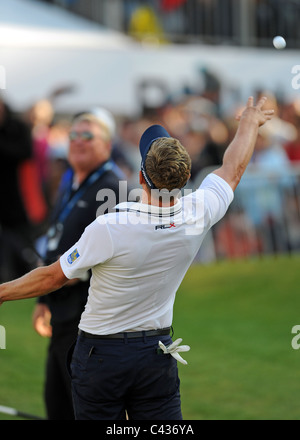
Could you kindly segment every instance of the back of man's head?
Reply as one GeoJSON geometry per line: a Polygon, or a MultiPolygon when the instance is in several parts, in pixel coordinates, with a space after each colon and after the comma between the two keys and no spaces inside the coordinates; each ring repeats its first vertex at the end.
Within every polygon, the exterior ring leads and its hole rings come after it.
{"type": "Polygon", "coordinates": [[[147,154],[145,161],[145,166],[146,172],[156,188],[160,190],[165,189],[169,191],[183,188],[186,184],[190,176],[191,166],[191,158],[186,150],[177,139],[170,137],[161,137],[153,142],[147,154]]]}

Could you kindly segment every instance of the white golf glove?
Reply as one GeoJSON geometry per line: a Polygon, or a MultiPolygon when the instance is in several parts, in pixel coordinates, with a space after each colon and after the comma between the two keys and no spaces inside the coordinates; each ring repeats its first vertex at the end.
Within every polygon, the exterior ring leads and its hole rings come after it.
{"type": "Polygon", "coordinates": [[[172,344],[167,347],[160,341],[159,342],[159,346],[162,350],[164,354],[168,354],[172,355],[175,359],[185,365],[187,365],[187,362],[180,356],[178,352],[185,352],[190,350],[190,346],[186,345],[178,346],[182,342],[182,338],[177,338],[172,344]]]}

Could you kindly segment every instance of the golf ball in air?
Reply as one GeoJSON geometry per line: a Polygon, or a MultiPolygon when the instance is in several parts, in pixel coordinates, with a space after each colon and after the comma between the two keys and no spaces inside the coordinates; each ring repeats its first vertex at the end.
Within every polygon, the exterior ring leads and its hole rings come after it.
{"type": "Polygon", "coordinates": [[[275,36],[273,40],[273,44],[276,49],[284,49],[286,47],[286,43],[285,39],[281,36],[275,36]]]}

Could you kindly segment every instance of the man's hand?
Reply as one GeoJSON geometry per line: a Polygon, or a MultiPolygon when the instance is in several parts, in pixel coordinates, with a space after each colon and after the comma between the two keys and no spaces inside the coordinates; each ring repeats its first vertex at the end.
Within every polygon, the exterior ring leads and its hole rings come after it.
{"type": "Polygon", "coordinates": [[[52,327],[50,324],[51,317],[51,313],[47,305],[43,304],[37,304],[33,312],[32,319],[33,326],[36,332],[41,336],[50,338],[52,335],[52,327]]]}
{"type": "Polygon", "coordinates": [[[263,97],[254,105],[253,97],[249,97],[247,103],[246,107],[242,113],[235,118],[240,122],[236,133],[232,141],[224,153],[223,162],[222,166],[213,172],[224,179],[231,187],[233,191],[236,189],[245,170],[252,156],[256,143],[259,127],[261,126],[271,119],[275,111],[270,109],[264,110],[262,108],[268,98],[263,97]]]}
{"type": "Polygon", "coordinates": [[[243,112],[239,115],[236,116],[236,120],[240,121],[245,118],[253,118],[253,120],[259,125],[257,126],[261,126],[266,122],[271,119],[274,113],[274,110],[262,110],[262,109],[267,99],[268,98],[264,97],[260,98],[256,105],[254,105],[254,100],[252,96],[248,98],[248,99],[246,107],[243,112]]]}

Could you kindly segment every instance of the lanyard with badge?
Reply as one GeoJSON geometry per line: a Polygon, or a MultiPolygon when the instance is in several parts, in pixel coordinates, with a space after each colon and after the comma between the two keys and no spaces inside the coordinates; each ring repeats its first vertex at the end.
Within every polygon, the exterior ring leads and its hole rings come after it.
{"type": "Polygon", "coordinates": [[[72,182],[73,181],[69,182],[69,187],[65,190],[64,195],[61,202],[62,209],[59,215],[55,224],[48,229],[47,236],[48,241],[47,244],[47,251],[55,251],[58,246],[63,233],[64,226],[64,222],[74,207],[89,187],[107,171],[113,169],[114,164],[110,160],[101,167],[94,172],[83,184],[74,194],[70,199],[72,191],[72,182]]]}

